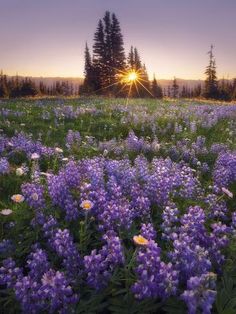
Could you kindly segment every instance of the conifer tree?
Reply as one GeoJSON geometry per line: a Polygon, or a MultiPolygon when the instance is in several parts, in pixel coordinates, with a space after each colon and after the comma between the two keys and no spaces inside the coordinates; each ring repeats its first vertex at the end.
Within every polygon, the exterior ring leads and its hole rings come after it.
{"type": "Polygon", "coordinates": [[[127,62],[128,63],[128,67],[129,69],[134,70],[135,68],[134,52],[134,50],[133,46],[131,46],[130,51],[128,55],[127,62]]]}
{"type": "Polygon", "coordinates": [[[134,69],[136,70],[140,70],[142,67],[141,59],[137,49],[135,46],[134,51],[134,69]]]}
{"type": "Polygon", "coordinates": [[[5,74],[4,76],[2,71],[1,70],[0,77],[0,98],[4,98],[8,97],[8,93],[7,80],[5,74]]]}
{"type": "Polygon", "coordinates": [[[173,98],[177,98],[178,97],[179,85],[178,86],[177,81],[175,77],[174,78],[172,86],[172,96],[173,98]]]}
{"type": "Polygon", "coordinates": [[[233,79],[232,87],[231,98],[232,100],[236,100],[236,78],[233,79]]]}
{"type": "Polygon", "coordinates": [[[106,74],[105,63],[105,57],[106,59],[105,52],[106,51],[105,42],[104,27],[101,19],[98,23],[97,29],[94,35],[93,56],[93,62],[92,60],[93,66],[93,76],[94,80],[93,81],[94,89],[97,93],[101,93],[101,89],[103,86],[103,80],[106,74]]]}
{"type": "Polygon", "coordinates": [[[85,94],[90,94],[94,92],[96,86],[94,85],[95,83],[94,74],[95,76],[94,70],[94,66],[93,66],[91,57],[87,43],[86,42],[85,51],[85,64],[84,73],[85,77],[83,85],[80,88],[80,93],[85,94]]]}
{"type": "Polygon", "coordinates": [[[219,95],[218,94],[218,85],[216,71],[216,64],[215,59],[213,53],[213,46],[212,44],[209,53],[208,51],[209,57],[209,63],[207,67],[206,66],[205,76],[206,74],[205,87],[205,91],[204,96],[208,99],[217,99],[219,95]]]}
{"type": "Polygon", "coordinates": [[[163,94],[161,86],[158,84],[156,78],[154,74],[154,78],[153,78],[151,91],[153,95],[153,97],[160,99],[163,98],[163,94]]]}

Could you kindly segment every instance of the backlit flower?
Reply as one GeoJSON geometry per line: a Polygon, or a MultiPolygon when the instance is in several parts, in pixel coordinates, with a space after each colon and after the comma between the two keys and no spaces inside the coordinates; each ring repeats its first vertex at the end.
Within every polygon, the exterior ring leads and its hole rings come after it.
{"type": "Polygon", "coordinates": [[[24,200],[24,196],[20,194],[16,194],[11,197],[11,198],[14,202],[19,203],[23,202],[24,200]]]}
{"type": "Polygon", "coordinates": [[[83,209],[87,211],[91,209],[94,205],[90,200],[84,200],[80,205],[83,209]]]}
{"type": "Polygon", "coordinates": [[[22,176],[24,174],[24,170],[20,167],[21,168],[17,168],[16,171],[16,175],[18,176],[22,176]]]}
{"type": "Polygon", "coordinates": [[[1,214],[5,216],[6,216],[10,215],[13,211],[10,209],[4,209],[0,211],[1,214]]]}
{"type": "Polygon", "coordinates": [[[144,246],[148,245],[149,241],[147,239],[140,235],[136,236],[135,237],[134,235],[133,240],[135,243],[135,244],[139,245],[144,246]]]}

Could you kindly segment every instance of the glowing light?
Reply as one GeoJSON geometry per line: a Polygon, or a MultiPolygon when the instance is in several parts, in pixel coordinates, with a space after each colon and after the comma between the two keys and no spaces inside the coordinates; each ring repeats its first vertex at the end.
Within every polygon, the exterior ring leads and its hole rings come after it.
{"type": "Polygon", "coordinates": [[[133,71],[133,72],[128,73],[128,79],[127,77],[128,81],[133,81],[137,80],[138,76],[136,72],[133,71]]]}
{"type": "Polygon", "coordinates": [[[120,75],[121,77],[120,81],[122,82],[120,83],[132,84],[136,82],[139,78],[139,73],[134,70],[130,70],[130,71],[125,72],[120,75]]]}

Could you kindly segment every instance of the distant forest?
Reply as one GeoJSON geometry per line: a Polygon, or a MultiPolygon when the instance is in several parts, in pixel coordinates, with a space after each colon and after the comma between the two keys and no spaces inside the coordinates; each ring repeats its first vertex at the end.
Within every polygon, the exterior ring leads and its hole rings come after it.
{"type": "Polygon", "coordinates": [[[79,89],[76,85],[71,82],[67,81],[56,81],[52,84],[50,86],[42,81],[36,84],[33,79],[25,77],[26,78],[19,77],[17,76],[13,77],[9,77],[1,71],[0,76],[0,98],[17,98],[22,97],[45,96],[70,96],[79,94],[79,89]]]}
{"type": "Polygon", "coordinates": [[[41,96],[56,96],[95,95],[114,97],[132,97],[143,98],[147,97],[160,99],[164,97],[177,98],[201,98],[222,100],[227,101],[236,100],[236,77],[232,80],[218,79],[216,69],[216,61],[213,52],[213,48],[212,44],[209,53],[209,63],[205,70],[206,79],[204,84],[198,84],[191,88],[187,85],[179,86],[178,80],[174,77],[172,84],[163,89],[154,74],[153,80],[149,80],[146,67],[136,47],[131,46],[128,56],[126,58],[124,47],[124,43],[119,21],[114,13],[107,11],[102,19],[99,20],[97,28],[94,34],[94,42],[92,48],[92,55],[86,42],[84,58],[85,58],[84,81],[79,87],[68,81],[55,81],[50,87],[42,81],[36,84],[31,78],[8,77],[1,70],[0,77],[0,98],[11,98],[41,96]],[[140,86],[137,87],[138,83],[126,86],[120,79],[120,74],[125,73],[129,71],[133,71],[139,73],[140,82],[140,86]]]}

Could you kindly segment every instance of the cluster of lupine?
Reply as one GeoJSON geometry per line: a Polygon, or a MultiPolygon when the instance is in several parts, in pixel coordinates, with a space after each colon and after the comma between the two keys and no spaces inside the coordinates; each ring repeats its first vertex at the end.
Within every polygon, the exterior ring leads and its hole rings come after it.
{"type": "Polygon", "coordinates": [[[142,217],[150,215],[150,205],[160,205],[167,204],[171,193],[181,197],[187,198],[200,197],[201,193],[200,184],[191,168],[183,164],[177,164],[168,159],[153,159],[150,166],[145,158],[137,157],[133,166],[128,159],[117,161],[101,158],[96,158],[89,160],[85,160],[77,163],[72,161],[67,164],[65,168],[60,171],[59,174],[48,177],[48,190],[53,204],[59,206],[66,214],[66,219],[71,220],[77,219],[79,214],[78,207],[80,200],[89,199],[94,203],[94,211],[100,223],[101,229],[106,230],[112,227],[115,229],[121,227],[128,229],[136,217],[142,217]],[[81,183],[89,180],[89,185],[86,185],[86,193],[84,190],[85,186],[81,183]]]}
{"type": "Polygon", "coordinates": [[[53,112],[55,117],[61,119],[75,119],[84,114],[97,114],[100,112],[97,108],[92,106],[88,107],[81,107],[83,106],[78,107],[70,106],[62,104],[63,105],[57,106],[59,107],[54,108],[53,112]]]}
{"type": "Polygon", "coordinates": [[[178,271],[176,271],[171,263],[167,264],[161,261],[160,254],[161,250],[159,246],[153,240],[149,240],[147,244],[143,247],[139,248],[137,254],[136,258],[136,262],[138,266],[134,269],[138,280],[132,287],[132,291],[137,299],[152,298],[166,298],[172,295],[175,295],[177,291],[178,281],[178,271]]]}
{"type": "Polygon", "coordinates": [[[39,156],[42,155],[50,156],[54,154],[54,148],[44,146],[40,141],[35,141],[21,132],[14,136],[10,138],[5,137],[1,138],[0,143],[0,148],[1,153],[6,152],[10,155],[18,151],[26,153],[26,154],[30,159],[32,154],[37,153],[39,156]]]}
{"type": "Polygon", "coordinates": [[[6,108],[0,108],[0,116],[1,116],[5,117],[12,116],[20,117],[24,115],[24,112],[20,111],[13,110],[6,108]]]}
{"type": "Polygon", "coordinates": [[[10,168],[9,162],[8,162],[7,158],[0,158],[0,174],[5,174],[9,172],[10,171],[9,167],[10,168]]]}
{"type": "Polygon", "coordinates": [[[224,187],[228,187],[228,186],[236,181],[236,153],[234,152],[228,152],[226,153],[221,153],[218,158],[215,164],[213,175],[215,188],[216,192],[220,192],[223,186],[224,187]]]}
{"type": "Polygon", "coordinates": [[[87,274],[87,281],[88,285],[97,290],[106,287],[109,280],[110,279],[115,268],[116,267],[124,264],[124,255],[122,246],[121,242],[119,238],[114,231],[109,231],[103,235],[103,239],[106,243],[97,253],[96,249],[92,251],[90,255],[84,257],[84,264],[85,270],[87,274]]]}
{"type": "Polygon", "coordinates": [[[46,252],[36,246],[35,246],[32,253],[28,257],[27,262],[28,274],[24,276],[23,273],[23,269],[16,267],[15,262],[11,259],[4,260],[3,265],[0,269],[0,284],[5,284],[10,288],[12,288],[15,292],[16,299],[20,302],[24,313],[40,313],[44,311],[51,313],[57,312],[60,313],[68,313],[73,305],[78,301],[78,295],[74,293],[70,285],[70,281],[65,276],[63,272],[57,271],[51,268],[46,252]]]}
{"type": "Polygon", "coordinates": [[[79,147],[79,146],[81,142],[81,137],[80,132],[71,130],[69,130],[66,137],[66,147],[70,150],[73,146],[78,147],[79,147]]]}

